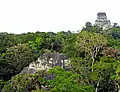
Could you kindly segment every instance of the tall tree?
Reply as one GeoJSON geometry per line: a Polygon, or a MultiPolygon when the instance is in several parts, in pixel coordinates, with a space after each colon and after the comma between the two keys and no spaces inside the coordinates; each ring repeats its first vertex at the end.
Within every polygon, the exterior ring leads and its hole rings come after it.
{"type": "Polygon", "coordinates": [[[76,44],[76,48],[77,46],[78,50],[84,49],[84,51],[90,55],[92,59],[92,64],[91,62],[92,70],[93,72],[93,66],[95,62],[95,60],[101,48],[105,45],[107,45],[107,40],[103,35],[96,33],[89,32],[85,31],[82,31],[82,32],[78,34],[76,44]]]}

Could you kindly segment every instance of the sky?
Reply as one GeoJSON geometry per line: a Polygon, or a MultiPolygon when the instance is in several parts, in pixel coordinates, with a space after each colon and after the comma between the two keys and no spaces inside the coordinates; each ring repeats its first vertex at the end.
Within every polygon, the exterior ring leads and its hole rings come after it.
{"type": "Polygon", "coordinates": [[[5,32],[18,34],[21,33],[34,32],[38,31],[43,32],[52,32],[67,31],[69,30],[74,31],[81,30],[87,21],[92,22],[90,23],[94,24],[97,17],[97,13],[100,12],[106,12],[108,19],[111,20],[112,23],[117,22],[119,25],[120,21],[120,10],[119,12],[120,6],[120,0],[0,0],[0,32],[5,32]]]}

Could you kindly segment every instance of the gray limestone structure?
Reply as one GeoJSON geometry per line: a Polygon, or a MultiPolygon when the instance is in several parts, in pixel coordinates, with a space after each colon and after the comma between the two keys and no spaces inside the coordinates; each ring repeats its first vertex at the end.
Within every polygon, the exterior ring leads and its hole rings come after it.
{"type": "Polygon", "coordinates": [[[62,54],[62,53],[51,52],[49,53],[45,53],[41,55],[38,59],[38,60],[31,62],[28,67],[26,67],[19,73],[22,74],[32,74],[40,70],[49,70],[49,69],[54,67],[55,66],[60,66],[62,68],[66,69],[70,69],[70,61],[67,55],[62,54]]]}
{"type": "Polygon", "coordinates": [[[96,25],[101,28],[106,29],[111,27],[111,23],[110,20],[107,19],[107,16],[105,12],[99,12],[97,15],[97,20],[95,20],[95,25],[96,25]]]}

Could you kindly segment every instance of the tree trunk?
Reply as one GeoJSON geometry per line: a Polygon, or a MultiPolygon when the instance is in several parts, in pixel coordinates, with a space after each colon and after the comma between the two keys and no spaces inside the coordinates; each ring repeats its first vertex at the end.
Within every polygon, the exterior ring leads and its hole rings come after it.
{"type": "Polygon", "coordinates": [[[100,83],[100,78],[97,84],[97,88],[96,86],[95,92],[98,92],[98,88],[100,83]]]}
{"type": "Polygon", "coordinates": [[[118,92],[120,92],[120,87],[118,83],[116,82],[115,81],[116,86],[117,84],[118,92]]]}
{"type": "Polygon", "coordinates": [[[95,58],[96,58],[98,53],[100,49],[97,47],[95,47],[93,52],[91,53],[92,61],[92,73],[93,71],[93,66],[95,62],[95,58]]]}
{"type": "Polygon", "coordinates": [[[117,91],[120,92],[120,89],[117,91]]]}
{"type": "Polygon", "coordinates": [[[92,73],[93,71],[93,67],[95,60],[93,56],[92,57],[92,73]]]}

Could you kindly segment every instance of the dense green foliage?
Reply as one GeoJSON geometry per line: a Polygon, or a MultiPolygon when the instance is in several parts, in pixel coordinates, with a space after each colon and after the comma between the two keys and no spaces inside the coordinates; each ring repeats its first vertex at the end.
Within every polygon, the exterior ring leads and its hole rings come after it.
{"type": "Polygon", "coordinates": [[[78,81],[79,81],[80,75],[78,74],[74,74],[70,71],[66,71],[63,69],[59,67],[54,67],[54,68],[49,70],[48,73],[39,73],[32,75],[18,75],[14,77],[8,82],[5,85],[2,91],[5,92],[25,92],[30,91],[35,92],[31,89],[36,89],[36,90],[39,89],[38,91],[43,91],[41,90],[45,91],[44,90],[48,92],[50,91],[51,92],[74,92],[72,91],[77,92],[94,92],[94,90],[95,90],[93,86],[89,85],[84,85],[86,86],[81,85],[78,81]],[[28,86],[31,84],[33,86],[28,86]]]}
{"type": "Polygon", "coordinates": [[[46,33],[44,32],[28,33],[20,34],[16,34],[0,33],[0,91],[5,92],[118,92],[120,89],[120,28],[119,26],[111,28],[106,30],[102,30],[102,29],[92,25],[90,22],[87,22],[85,26],[81,32],[79,33],[71,33],[70,31],[66,32],[60,32],[56,33],[50,32],[46,33]],[[57,52],[67,54],[71,62],[70,63],[70,69],[68,70],[63,69],[59,67],[55,67],[46,71],[42,71],[42,70],[34,74],[19,74],[22,69],[27,66],[32,62],[37,60],[38,57],[44,53],[48,53],[49,52],[57,52]]]}
{"type": "Polygon", "coordinates": [[[6,53],[2,53],[2,60],[0,62],[1,67],[0,68],[0,78],[2,77],[4,80],[7,76],[8,78],[14,75],[19,73],[25,66],[29,65],[30,62],[34,61],[35,56],[34,55],[32,52],[32,50],[28,48],[29,47],[25,44],[19,44],[16,46],[11,47],[6,50],[6,53]]]}

